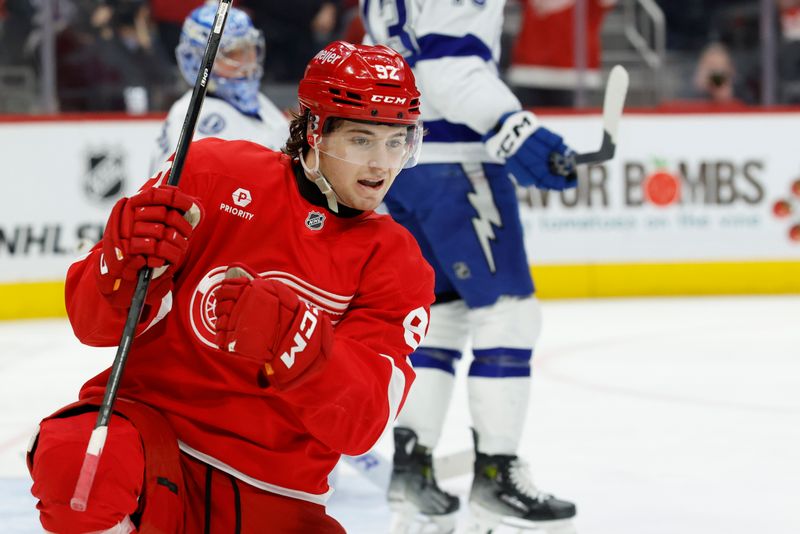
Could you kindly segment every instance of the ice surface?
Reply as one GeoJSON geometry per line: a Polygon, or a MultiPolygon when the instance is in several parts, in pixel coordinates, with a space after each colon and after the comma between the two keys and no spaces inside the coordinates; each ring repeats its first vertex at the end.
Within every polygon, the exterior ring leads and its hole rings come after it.
{"type": "MultiPolygon", "coordinates": [[[[577,502],[579,514],[575,524],[580,534],[797,534],[800,530],[799,497],[800,457],[800,297],[741,297],[551,301],[544,302],[544,332],[534,360],[534,387],[521,453],[532,463],[535,481],[544,490],[577,502]]],[[[91,349],[77,344],[65,320],[0,322],[0,533],[40,533],[22,453],[40,417],[73,400],[82,381],[110,364],[114,349],[91,349]]],[[[389,514],[380,491],[348,468],[341,468],[330,509],[352,534],[385,533],[389,514]]],[[[455,452],[469,446],[469,420],[464,386],[457,387],[439,453],[455,452]]],[[[465,497],[469,487],[469,475],[445,482],[444,487],[465,497]]],[[[382,439],[377,449],[387,456],[391,455],[391,442],[382,439]]]]}

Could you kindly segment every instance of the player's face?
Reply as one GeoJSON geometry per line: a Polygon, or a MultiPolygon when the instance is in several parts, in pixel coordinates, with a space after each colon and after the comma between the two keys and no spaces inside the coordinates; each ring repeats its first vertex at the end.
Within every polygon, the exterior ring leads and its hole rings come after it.
{"type": "Polygon", "coordinates": [[[320,170],[329,181],[341,203],[350,207],[361,210],[372,210],[378,207],[409,156],[408,131],[407,126],[379,125],[348,121],[343,121],[334,131],[325,135],[320,143],[320,170]]]}

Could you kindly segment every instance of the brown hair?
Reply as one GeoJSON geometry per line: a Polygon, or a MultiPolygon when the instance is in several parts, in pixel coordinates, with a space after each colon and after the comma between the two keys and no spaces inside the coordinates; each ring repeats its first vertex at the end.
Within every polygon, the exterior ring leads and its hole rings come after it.
{"type": "MultiPolygon", "coordinates": [[[[300,112],[292,111],[291,114],[292,118],[289,127],[289,137],[285,145],[281,151],[294,159],[302,157],[307,153],[310,147],[307,140],[307,135],[308,125],[310,118],[310,110],[306,108],[301,108],[300,112]]],[[[322,133],[328,133],[335,130],[345,119],[330,117],[326,121],[322,129],[322,133]]]]}
{"type": "Polygon", "coordinates": [[[298,112],[294,111],[290,112],[292,117],[289,127],[289,137],[281,151],[294,159],[303,157],[307,152],[309,148],[307,141],[306,134],[308,123],[310,113],[308,109],[302,109],[298,112]]]}

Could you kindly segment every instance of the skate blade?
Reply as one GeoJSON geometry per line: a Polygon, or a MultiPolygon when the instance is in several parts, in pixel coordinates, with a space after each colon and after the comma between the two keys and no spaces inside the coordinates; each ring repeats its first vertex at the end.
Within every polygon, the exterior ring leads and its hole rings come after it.
{"type": "Polygon", "coordinates": [[[473,534],[577,534],[572,518],[546,521],[531,521],[519,518],[500,515],[474,503],[470,503],[470,520],[467,532],[473,534]]]}

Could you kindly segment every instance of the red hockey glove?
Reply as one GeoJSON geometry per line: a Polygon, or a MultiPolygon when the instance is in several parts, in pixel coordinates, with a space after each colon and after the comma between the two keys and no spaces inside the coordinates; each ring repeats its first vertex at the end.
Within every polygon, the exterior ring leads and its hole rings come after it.
{"type": "Polygon", "coordinates": [[[328,316],[300,300],[294,292],[281,282],[262,278],[243,266],[232,266],[226,273],[226,278],[216,292],[216,343],[221,350],[235,353],[264,365],[269,383],[279,389],[293,388],[325,366],[333,341],[333,328],[328,316]]]}
{"type": "Polygon", "coordinates": [[[172,186],[161,186],[141,192],[129,198],[120,199],[113,208],[108,220],[103,238],[102,249],[98,264],[97,277],[99,290],[114,307],[129,307],[136,284],[138,271],[146,265],[154,269],[153,280],[148,291],[147,303],[157,302],[169,291],[171,278],[174,271],[182,262],[186,252],[190,235],[199,222],[201,213],[199,202],[172,186]]]}

